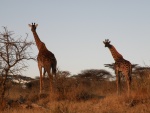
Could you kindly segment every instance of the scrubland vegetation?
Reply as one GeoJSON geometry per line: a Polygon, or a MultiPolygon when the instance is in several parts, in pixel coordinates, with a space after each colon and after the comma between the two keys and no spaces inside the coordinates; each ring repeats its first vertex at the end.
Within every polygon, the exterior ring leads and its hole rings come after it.
{"type": "Polygon", "coordinates": [[[122,90],[120,95],[116,95],[116,85],[115,81],[110,81],[107,79],[92,79],[88,77],[81,77],[81,73],[80,76],[70,76],[63,74],[57,74],[57,78],[54,83],[54,93],[49,95],[49,79],[47,78],[44,79],[44,88],[43,93],[39,96],[39,81],[35,80],[27,85],[28,86],[25,90],[18,84],[7,82],[7,87],[5,99],[3,103],[4,109],[0,112],[5,113],[150,113],[150,74],[148,71],[140,72],[142,71],[134,73],[132,82],[131,93],[129,98],[126,91],[127,90],[126,83],[124,79],[121,80],[122,90]]]}

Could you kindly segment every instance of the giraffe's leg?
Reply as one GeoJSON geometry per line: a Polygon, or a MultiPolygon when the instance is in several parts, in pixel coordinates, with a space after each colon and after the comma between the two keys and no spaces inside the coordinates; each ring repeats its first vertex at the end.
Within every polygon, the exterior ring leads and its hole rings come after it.
{"type": "Polygon", "coordinates": [[[118,93],[118,72],[119,71],[115,70],[116,77],[116,81],[117,91],[117,95],[118,93]]]}
{"type": "Polygon", "coordinates": [[[131,78],[130,74],[127,74],[126,77],[127,84],[128,92],[128,97],[130,94],[131,82],[131,78]]]}
{"type": "Polygon", "coordinates": [[[116,75],[116,80],[117,90],[117,94],[120,94],[120,72],[118,72],[118,70],[115,71],[116,75]]]}
{"type": "Polygon", "coordinates": [[[129,84],[128,82],[129,86],[129,94],[131,91],[130,92],[131,88],[132,77],[131,73],[132,75],[132,68],[131,66],[128,74],[129,78],[129,84]]]}
{"type": "Polygon", "coordinates": [[[52,75],[53,73],[55,80],[57,78],[56,73],[56,64],[53,64],[52,67],[52,75]]]}
{"type": "Polygon", "coordinates": [[[46,70],[44,68],[43,73],[43,78],[45,78],[46,70]]]}
{"type": "Polygon", "coordinates": [[[130,94],[130,85],[129,81],[127,81],[128,93],[128,97],[130,94]]]}
{"type": "Polygon", "coordinates": [[[42,71],[42,67],[39,63],[38,65],[40,74],[40,93],[42,93],[43,83],[42,71]]]}
{"type": "Polygon", "coordinates": [[[118,72],[118,85],[119,95],[121,92],[121,72],[118,72]]]}
{"type": "Polygon", "coordinates": [[[51,69],[49,66],[45,68],[48,74],[50,82],[50,92],[53,92],[53,76],[50,72],[50,68],[51,69]]]}

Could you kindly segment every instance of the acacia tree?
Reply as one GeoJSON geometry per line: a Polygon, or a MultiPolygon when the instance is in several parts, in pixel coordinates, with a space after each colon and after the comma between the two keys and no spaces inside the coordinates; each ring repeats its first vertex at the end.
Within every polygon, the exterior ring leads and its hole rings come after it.
{"type": "Polygon", "coordinates": [[[88,70],[83,70],[81,73],[76,76],[77,77],[83,78],[89,80],[95,80],[99,81],[107,79],[106,80],[108,80],[110,78],[112,78],[112,74],[109,72],[103,69],[86,69],[88,70]]]}
{"type": "MultiPolygon", "coordinates": [[[[110,63],[112,64],[104,64],[104,66],[110,68],[110,69],[115,70],[114,67],[115,63],[110,63]]],[[[132,64],[132,68],[133,70],[137,68],[138,66],[139,68],[138,64],[132,64]]]]}
{"type": "Polygon", "coordinates": [[[1,64],[0,69],[0,75],[1,79],[0,84],[0,97],[2,103],[5,93],[6,87],[6,83],[8,75],[14,75],[21,74],[21,71],[25,70],[27,67],[27,62],[26,64],[25,60],[35,59],[31,56],[31,52],[28,51],[29,47],[31,50],[31,45],[33,45],[33,42],[31,41],[27,41],[28,34],[23,40],[22,37],[17,38],[12,36],[14,36],[14,32],[10,31],[8,31],[7,27],[3,27],[4,31],[2,32],[0,32],[0,60],[1,64]]]}

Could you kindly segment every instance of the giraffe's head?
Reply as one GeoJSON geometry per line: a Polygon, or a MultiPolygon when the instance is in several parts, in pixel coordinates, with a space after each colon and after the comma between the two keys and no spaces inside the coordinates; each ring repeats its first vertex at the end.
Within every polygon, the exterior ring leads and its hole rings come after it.
{"type": "Polygon", "coordinates": [[[31,31],[36,31],[36,29],[38,25],[39,24],[31,23],[33,24],[28,24],[30,28],[31,26],[31,31]]]}
{"type": "Polygon", "coordinates": [[[112,42],[108,40],[110,39],[104,39],[106,40],[102,42],[105,44],[105,47],[111,48],[112,45],[109,43],[112,42]]]}

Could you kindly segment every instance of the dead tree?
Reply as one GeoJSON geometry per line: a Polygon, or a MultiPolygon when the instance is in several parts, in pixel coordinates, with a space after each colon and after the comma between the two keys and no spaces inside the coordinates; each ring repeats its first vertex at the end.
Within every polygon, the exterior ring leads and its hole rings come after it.
{"type": "Polygon", "coordinates": [[[13,37],[14,36],[14,32],[10,31],[8,31],[6,27],[3,27],[4,31],[2,32],[0,32],[0,64],[1,62],[0,71],[0,75],[1,79],[0,84],[0,100],[2,104],[5,95],[6,85],[8,75],[16,75],[22,73],[20,72],[24,70],[28,67],[27,66],[26,60],[35,59],[31,56],[31,52],[29,52],[29,47],[31,50],[31,45],[33,45],[33,42],[31,41],[27,41],[28,34],[23,40],[20,36],[19,38],[13,37]]]}

